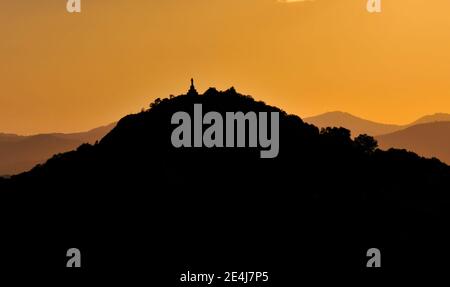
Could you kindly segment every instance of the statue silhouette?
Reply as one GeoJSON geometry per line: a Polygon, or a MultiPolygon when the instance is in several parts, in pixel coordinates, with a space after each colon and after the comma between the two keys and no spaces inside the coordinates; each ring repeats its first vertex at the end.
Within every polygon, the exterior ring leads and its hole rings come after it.
{"type": "Polygon", "coordinates": [[[198,95],[198,93],[194,85],[194,80],[195,79],[191,78],[191,84],[190,88],[188,92],[188,95],[198,95]]]}

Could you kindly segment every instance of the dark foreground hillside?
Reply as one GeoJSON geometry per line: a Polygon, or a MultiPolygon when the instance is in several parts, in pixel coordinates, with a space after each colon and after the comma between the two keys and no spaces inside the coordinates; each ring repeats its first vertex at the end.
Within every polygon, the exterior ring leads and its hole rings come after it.
{"type": "MultiPolygon", "coordinates": [[[[385,251],[387,268],[400,264],[407,266],[416,264],[411,261],[411,245],[415,248],[415,258],[434,256],[440,242],[445,240],[445,228],[449,214],[450,168],[437,160],[423,159],[414,154],[399,150],[377,151],[370,137],[361,137],[353,141],[348,130],[335,128],[322,130],[305,123],[299,118],[237,93],[232,89],[222,93],[210,88],[204,95],[190,94],[156,101],[149,110],[123,118],[111,132],[95,145],[82,145],[75,151],[58,155],[30,171],[0,182],[2,193],[2,221],[6,236],[2,237],[12,245],[36,246],[36,253],[48,259],[64,255],[59,250],[80,246],[87,250],[90,267],[109,270],[121,267],[137,272],[142,269],[163,276],[155,270],[174,264],[185,266],[214,266],[220,264],[233,268],[254,264],[306,270],[318,268],[340,268],[347,263],[357,269],[366,266],[365,249],[378,247],[385,251]],[[276,159],[261,159],[259,149],[234,148],[173,148],[170,139],[174,126],[170,124],[172,113],[186,111],[192,114],[194,103],[203,103],[203,112],[216,111],[223,113],[230,111],[280,111],[280,152],[276,159]]],[[[26,256],[27,250],[10,248],[9,252],[26,256]]]]}

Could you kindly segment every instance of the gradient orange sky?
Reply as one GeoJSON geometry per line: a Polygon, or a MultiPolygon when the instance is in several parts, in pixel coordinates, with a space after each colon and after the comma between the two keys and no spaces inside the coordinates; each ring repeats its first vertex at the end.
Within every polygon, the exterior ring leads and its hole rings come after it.
{"type": "Polygon", "coordinates": [[[66,0],[0,1],[0,132],[23,134],[82,131],[115,121],[127,114],[137,112],[156,98],[186,92],[191,77],[195,77],[198,90],[202,91],[211,85],[223,90],[234,85],[237,90],[304,117],[335,110],[345,111],[374,121],[402,124],[410,122],[423,115],[450,111],[450,0],[383,0],[383,13],[370,15],[366,10],[366,0],[319,0],[286,4],[271,0],[82,0],[82,14],[70,14],[65,11],[66,0]]]}

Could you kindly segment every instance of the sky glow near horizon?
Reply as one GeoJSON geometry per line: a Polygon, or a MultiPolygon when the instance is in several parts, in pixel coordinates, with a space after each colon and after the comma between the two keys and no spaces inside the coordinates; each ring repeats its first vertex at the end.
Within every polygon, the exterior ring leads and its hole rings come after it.
{"type": "Polygon", "coordinates": [[[440,112],[450,113],[450,10],[450,0],[407,0],[383,1],[383,12],[377,15],[366,12],[366,0],[315,1],[307,5],[281,5],[275,0],[217,0],[213,1],[199,0],[135,1],[111,0],[107,2],[99,0],[82,1],[82,13],[67,14],[64,1],[43,0],[39,1],[0,1],[0,63],[0,132],[26,134],[82,131],[116,121],[127,114],[138,112],[156,98],[185,92],[189,85],[189,79],[194,76],[199,92],[213,86],[223,90],[235,85],[237,90],[302,117],[338,110],[379,122],[401,124],[408,123],[424,115],[440,112]]]}

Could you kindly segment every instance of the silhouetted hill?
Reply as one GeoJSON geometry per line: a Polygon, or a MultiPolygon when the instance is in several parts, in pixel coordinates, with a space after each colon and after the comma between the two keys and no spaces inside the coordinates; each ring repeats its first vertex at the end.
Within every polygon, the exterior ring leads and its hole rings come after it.
{"type": "Polygon", "coordinates": [[[437,113],[433,115],[428,115],[420,118],[414,122],[408,125],[408,126],[412,126],[421,124],[437,122],[446,122],[450,121],[450,114],[442,113],[437,113]]]}
{"type": "MultiPolygon", "coordinates": [[[[295,116],[238,93],[233,88],[222,93],[210,88],[204,95],[189,94],[155,101],[149,110],[124,117],[99,143],[82,145],[77,150],[57,155],[28,172],[0,181],[3,199],[0,211],[15,216],[14,226],[2,226],[18,241],[33,237],[33,245],[52,246],[66,242],[88,242],[91,250],[101,254],[100,266],[116,267],[118,255],[132,271],[136,266],[128,262],[156,262],[159,267],[164,259],[195,258],[204,262],[236,262],[236,258],[245,258],[258,262],[268,261],[280,268],[290,268],[290,263],[280,259],[287,254],[295,258],[303,258],[311,268],[325,257],[358,246],[368,247],[400,244],[395,253],[412,256],[406,242],[433,241],[433,247],[440,240],[446,240],[444,227],[449,217],[450,167],[437,160],[428,160],[403,150],[378,151],[372,138],[365,136],[353,140],[348,130],[340,128],[319,129],[295,116]],[[278,158],[262,159],[258,148],[174,148],[171,143],[172,126],[171,117],[175,112],[185,111],[192,115],[195,103],[203,104],[203,112],[216,111],[223,115],[227,112],[280,112],[280,148],[278,158]]],[[[27,255],[28,249],[15,251],[27,255]]]]}
{"type": "Polygon", "coordinates": [[[29,170],[39,163],[43,163],[54,154],[65,152],[72,150],[84,143],[94,143],[105,135],[113,128],[115,124],[100,127],[86,132],[67,134],[58,133],[48,134],[44,134],[29,136],[22,136],[10,134],[0,134],[0,164],[0,175],[11,175],[20,173],[29,170]]]}
{"type": "Polygon", "coordinates": [[[381,148],[388,149],[392,147],[410,150],[415,152],[422,156],[431,158],[432,157],[436,157],[445,162],[450,164],[450,122],[432,122],[434,123],[419,124],[390,134],[378,136],[377,139],[379,142],[381,148]]]}
{"type": "Polygon", "coordinates": [[[363,119],[344,112],[335,111],[322,114],[317,116],[305,118],[305,122],[313,124],[320,128],[331,127],[343,127],[349,129],[352,133],[353,136],[357,136],[361,134],[365,134],[374,135],[374,136],[393,132],[401,129],[403,126],[395,125],[383,124],[363,119]]]}

